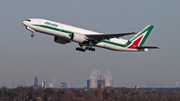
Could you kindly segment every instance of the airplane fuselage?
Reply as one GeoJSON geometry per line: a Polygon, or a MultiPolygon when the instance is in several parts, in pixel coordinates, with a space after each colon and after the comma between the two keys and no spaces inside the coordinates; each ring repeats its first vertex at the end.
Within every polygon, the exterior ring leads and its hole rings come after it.
{"type": "Polygon", "coordinates": [[[113,38],[100,40],[99,42],[95,42],[91,44],[90,43],[91,41],[85,36],[90,35],[95,35],[104,34],[97,32],[88,30],[81,28],[76,27],[69,25],[64,24],[55,22],[53,21],[42,19],[29,19],[25,21],[22,23],[26,26],[26,30],[27,29],[34,33],[35,32],[40,32],[49,35],[53,36],[58,37],[58,38],[68,42],[73,41],[78,43],[83,46],[93,46],[105,48],[110,50],[121,51],[149,51],[147,50],[139,50],[135,48],[127,48],[132,44],[128,42],[129,41],[124,39],[118,38],[113,38]],[[77,33],[77,35],[83,36],[83,38],[87,39],[87,43],[86,41],[80,42],[77,40],[72,40],[72,33],[77,33]]]}

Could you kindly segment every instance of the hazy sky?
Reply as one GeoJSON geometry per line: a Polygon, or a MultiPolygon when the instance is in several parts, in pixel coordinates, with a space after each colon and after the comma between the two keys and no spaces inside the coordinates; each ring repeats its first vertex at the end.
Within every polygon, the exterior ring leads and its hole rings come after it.
{"type": "Polygon", "coordinates": [[[29,85],[33,84],[35,75],[38,77],[40,82],[45,81],[49,84],[55,78],[55,87],[62,81],[70,81],[73,87],[86,87],[86,81],[89,77],[93,69],[100,70],[102,75],[107,71],[111,71],[115,87],[116,86],[125,86],[129,87],[134,85],[141,86],[147,86],[147,79],[159,83],[163,82],[163,86],[172,86],[177,87],[176,82],[180,82],[180,56],[179,52],[180,48],[179,46],[180,30],[180,0],[174,0],[172,1],[168,0],[113,0],[0,0],[0,86],[6,85],[10,87],[16,85],[23,83],[25,85],[29,85]],[[99,32],[107,33],[111,33],[139,31],[149,24],[151,24],[155,26],[151,34],[145,43],[145,45],[155,45],[160,46],[161,50],[152,50],[149,52],[134,53],[128,52],[119,52],[98,48],[93,52],[88,51],[84,53],[74,50],[79,45],[76,43],[72,43],[64,45],[58,44],[54,42],[53,37],[36,32],[34,38],[30,37],[31,33],[25,29],[25,28],[21,22],[28,18],[43,18],[63,23],[72,25],[99,32]]]}

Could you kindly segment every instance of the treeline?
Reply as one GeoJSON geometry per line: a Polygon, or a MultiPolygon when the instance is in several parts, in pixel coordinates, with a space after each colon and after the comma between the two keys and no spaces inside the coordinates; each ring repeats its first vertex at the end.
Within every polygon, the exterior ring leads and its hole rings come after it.
{"type": "Polygon", "coordinates": [[[14,89],[10,89],[4,88],[0,89],[0,101],[180,101],[180,91],[161,92],[153,91],[147,91],[136,89],[134,89],[130,91],[125,88],[121,89],[117,88],[112,89],[110,88],[106,88],[102,89],[100,86],[98,89],[67,89],[53,88],[49,88],[43,89],[41,88],[36,90],[30,87],[19,87],[14,89]]]}

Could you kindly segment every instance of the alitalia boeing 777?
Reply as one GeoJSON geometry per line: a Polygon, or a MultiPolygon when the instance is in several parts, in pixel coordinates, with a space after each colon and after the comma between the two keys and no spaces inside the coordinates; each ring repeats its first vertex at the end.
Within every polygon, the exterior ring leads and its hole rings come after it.
{"type": "Polygon", "coordinates": [[[127,33],[107,34],[100,33],[93,31],[88,30],[76,27],[69,25],[64,24],[44,19],[40,19],[34,18],[23,21],[23,23],[28,30],[32,32],[31,38],[32,37],[34,37],[34,32],[40,32],[45,34],[54,36],[54,41],[57,43],[62,44],[66,44],[71,42],[75,42],[79,44],[79,45],[80,46],[75,49],[79,51],[85,52],[86,50],[95,51],[95,48],[93,47],[99,47],[111,50],[118,51],[131,51],[135,52],[140,51],[149,51],[149,49],[154,49],[159,47],[155,46],[143,46],[143,45],[151,32],[154,26],[153,25],[149,25],[139,32],[137,33],[133,32],[127,33]],[[133,35],[131,34],[135,34],[133,37],[128,40],[127,40],[120,38],[120,37],[128,35],[133,35]]]}

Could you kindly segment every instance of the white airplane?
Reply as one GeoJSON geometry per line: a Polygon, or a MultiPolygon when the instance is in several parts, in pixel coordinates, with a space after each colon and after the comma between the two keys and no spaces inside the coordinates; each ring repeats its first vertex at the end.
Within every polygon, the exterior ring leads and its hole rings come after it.
{"type": "Polygon", "coordinates": [[[66,44],[72,42],[72,41],[78,43],[80,47],[77,47],[76,50],[80,51],[85,52],[86,50],[95,51],[95,48],[92,47],[99,47],[111,50],[118,51],[129,51],[134,52],[145,51],[149,51],[149,49],[154,49],[159,47],[155,46],[143,46],[144,43],[152,30],[154,26],[153,25],[149,25],[139,32],[137,33],[133,32],[129,33],[107,34],[100,33],[84,29],[65,24],[59,23],[52,21],[44,19],[41,19],[34,18],[23,21],[23,23],[28,30],[32,32],[31,38],[32,37],[34,37],[34,33],[35,31],[40,32],[45,34],[54,36],[54,41],[57,43],[62,44],[66,44]],[[133,37],[128,40],[127,40],[120,38],[118,38],[127,35],[133,35],[131,34],[135,34],[133,37]],[[84,49],[83,46],[86,46],[84,49]]]}

